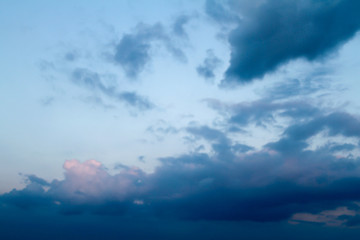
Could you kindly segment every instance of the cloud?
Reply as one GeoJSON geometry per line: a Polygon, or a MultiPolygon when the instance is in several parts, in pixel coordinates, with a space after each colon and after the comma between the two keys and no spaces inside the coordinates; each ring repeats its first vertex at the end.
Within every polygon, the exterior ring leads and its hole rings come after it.
{"type": "MultiPolygon", "coordinates": [[[[230,65],[225,73],[225,78],[222,83],[223,85],[249,82],[256,78],[262,78],[265,74],[273,72],[280,66],[294,59],[302,58],[312,61],[322,58],[333,51],[354,36],[360,27],[360,21],[357,16],[360,9],[360,3],[355,0],[326,1],[304,0],[300,1],[272,0],[268,0],[258,4],[253,4],[253,9],[247,12],[243,12],[244,16],[242,20],[235,29],[231,31],[228,38],[231,48],[231,54],[230,65]]],[[[225,14],[218,14],[218,16],[212,14],[215,18],[222,19],[225,14]]]]}
{"type": "Polygon", "coordinates": [[[180,130],[170,124],[164,120],[158,120],[157,122],[147,127],[146,132],[151,134],[152,135],[159,141],[163,141],[166,136],[174,134],[177,134],[180,130]]]}
{"type": "MultiPolygon", "coordinates": [[[[251,102],[243,102],[235,104],[226,104],[219,101],[215,99],[209,99],[205,100],[209,107],[214,109],[218,111],[221,115],[226,116],[228,126],[234,125],[240,127],[244,127],[253,124],[257,126],[266,126],[266,124],[272,123],[276,122],[278,116],[286,117],[291,119],[295,118],[298,120],[302,119],[307,119],[315,116],[320,113],[320,109],[303,100],[299,100],[279,102],[273,101],[265,98],[251,102]]],[[[325,112],[325,109],[321,110],[325,112]]]]}
{"type": "Polygon", "coordinates": [[[8,206],[16,206],[24,209],[47,208],[65,215],[69,215],[89,213],[98,215],[139,216],[147,218],[218,221],[218,220],[267,222],[291,220],[302,221],[324,222],[333,220],[344,225],[348,223],[347,219],[338,221],[339,214],[327,210],[351,208],[360,198],[358,187],[360,183],[358,158],[351,155],[340,157],[328,150],[344,145],[334,143],[312,150],[306,149],[307,145],[306,140],[327,128],[330,135],[338,135],[360,139],[359,122],[355,117],[344,113],[333,113],[327,115],[315,116],[301,124],[294,123],[287,127],[277,142],[269,143],[259,150],[255,150],[249,146],[239,144],[231,139],[225,132],[206,126],[191,126],[186,129],[190,135],[209,142],[212,149],[211,153],[190,153],[179,156],[160,158],[161,165],[157,167],[153,173],[146,173],[137,168],[121,165],[119,173],[111,175],[100,162],[93,160],[86,161],[82,163],[76,160],[69,160],[64,163],[65,176],[64,180],[54,180],[49,183],[33,175],[28,176],[28,185],[22,190],[13,190],[0,196],[0,201],[8,206]]]}
{"type": "MultiPolygon", "coordinates": [[[[72,82],[79,86],[83,87],[93,92],[99,92],[103,94],[109,98],[113,100],[125,103],[130,106],[136,108],[140,110],[148,110],[153,108],[154,104],[152,103],[146,98],[137,94],[136,92],[124,91],[118,91],[116,87],[110,85],[108,86],[103,83],[100,75],[97,73],[84,68],[78,68],[73,71],[72,76],[72,82]]],[[[102,103],[101,99],[96,100],[102,103]]]]}
{"type": "Polygon", "coordinates": [[[216,0],[207,0],[205,4],[205,10],[206,14],[218,23],[220,24],[224,24],[235,23],[239,21],[240,21],[239,17],[233,12],[231,7],[227,4],[223,4],[216,0]]]}
{"type": "Polygon", "coordinates": [[[141,96],[139,96],[136,92],[132,92],[124,91],[126,92],[122,92],[118,95],[118,99],[121,100],[125,101],[128,105],[139,108],[141,110],[145,110],[152,109],[154,106],[154,104],[149,101],[145,98],[141,96]]]}
{"type": "Polygon", "coordinates": [[[41,185],[39,186],[49,186],[49,183],[45,180],[36,176],[37,175],[27,175],[26,178],[27,176],[26,180],[27,179],[29,183],[41,185]]]}
{"type": "Polygon", "coordinates": [[[78,59],[80,55],[77,51],[68,51],[64,56],[64,58],[66,61],[73,62],[77,60],[78,60],[78,59]]]}
{"type": "MultiPolygon", "coordinates": [[[[134,33],[124,34],[120,40],[116,45],[114,54],[113,59],[115,63],[120,65],[124,70],[127,76],[131,78],[137,78],[140,72],[142,72],[147,64],[152,60],[151,51],[153,48],[153,43],[158,42],[164,45],[167,51],[171,53],[173,56],[182,61],[186,61],[186,57],[182,50],[175,45],[173,41],[164,28],[162,24],[158,23],[153,25],[138,24],[134,33]]],[[[182,25],[186,23],[178,23],[177,31],[181,31],[182,25]]]]}
{"type": "MultiPolygon", "coordinates": [[[[323,131],[328,137],[335,136],[339,136],[360,138],[360,120],[357,118],[347,113],[341,112],[335,112],[328,115],[322,116],[322,115],[315,117],[309,121],[306,121],[302,123],[292,125],[285,129],[284,133],[282,138],[276,142],[266,144],[266,146],[272,149],[283,153],[290,154],[294,154],[294,152],[300,152],[304,150],[309,145],[306,141],[310,138],[323,131]]],[[[332,145],[327,146],[327,151],[333,152],[340,150],[348,150],[353,149],[356,147],[351,144],[340,144],[330,146],[332,145]]]]}
{"type": "Polygon", "coordinates": [[[286,129],[284,133],[289,137],[298,140],[304,140],[316,134],[325,129],[329,130],[328,131],[328,135],[332,136],[337,135],[342,135],[348,137],[360,137],[360,122],[358,118],[347,113],[343,112],[335,112],[325,116],[320,116],[313,119],[305,123],[296,124],[291,126],[286,129]]]}
{"type": "MultiPolygon", "coordinates": [[[[307,76],[299,78],[289,79],[276,83],[271,87],[269,87],[261,94],[266,98],[271,101],[283,99],[287,99],[292,98],[308,96],[318,93],[322,93],[325,91],[331,90],[331,80],[326,76],[332,71],[328,69],[320,69],[322,68],[314,70],[316,71],[308,73],[307,72],[307,76]]],[[[339,88],[335,90],[340,90],[339,88]]]]}
{"type": "Polygon", "coordinates": [[[207,52],[207,56],[204,60],[203,63],[196,68],[198,74],[206,79],[212,79],[215,77],[214,70],[218,67],[221,62],[221,60],[215,56],[212,50],[208,48],[207,52]]]}
{"type": "MultiPolygon", "coordinates": [[[[224,133],[216,129],[211,128],[207,126],[198,126],[196,127],[192,126],[187,128],[187,131],[194,136],[198,138],[204,139],[211,143],[211,146],[215,153],[214,158],[220,159],[223,161],[229,161],[233,159],[235,157],[232,146],[231,141],[224,133]]],[[[241,150],[241,146],[237,145],[237,150],[241,150]]]]}
{"type": "Polygon", "coordinates": [[[187,38],[188,36],[184,28],[185,25],[190,21],[192,17],[188,15],[183,14],[183,15],[178,16],[172,26],[172,30],[174,34],[180,37],[185,37],[187,38]]]}
{"type": "Polygon", "coordinates": [[[333,210],[326,210],[321,212],[317,214],[305,213],[297,213],[292,216],[291,221],[305,222],[320,223],[325,224],[331,226],[339,226],[347,222],[346,218],[351,217],[358,215],[358,212],[347,208],[348,207],[339,207],[333,210]]]}
{"type": "MultiPolygon", "coordinates": [[[[192,124],[184,129],[195,148],[204,142],[211,148],[207,151],[196,151],[177,156],[159,158],[160,165],[151,173],[147,173],[138,168],[121,164],[117,164],[118,173],[112,174],[99,162],[94,160],[83,161],[69,160],[64,163],[64,179],[48,182],[34,175],[27,175],[26,187],[0,195],[0,206],[9,212],[13,207],[30,211],[48,211],[64,216],[84,215],[117,216],[122,218],[151,219],[186,221],[248,221],[265,223],[270,222],[315,222],[323,224],[338,224],[342,226],[356,225],[359,212],[355,205],[360,199],[358,188],[360,182],[359,145],[341,140],[341,138],[358,142],[360,138],[360,118],[349,113],[329,109],[321,110],[305,101],[267,101],[263,99],[252,102],[227,104],[214,100],[207,100],[208,104],[223,115],[225,124],[213,126],[192,124]],[[282,132],[261,147],[256,148],[240,143],[238,137],[227,126],[243,127],[253,124],[263,126],[276,123],[281,118],[287,121],[279,121],[282,132]],[[325,136],[320,145],[311,148],[311,139],[321,133],[325,136]],[[338,214],[346,210],[355,211],[354,215],[338,214]],[[331,137],[341,137],[338,141],[331,137]]],[[[78,77],[76,81],[87,88],[112,93],[112,88],[102,83],[100,78],[88,77],[85,73],[85,77],[78,77]]],[[[168,134],[174,130],[165,122],[160,121],[155,130],[168,134]]]]}

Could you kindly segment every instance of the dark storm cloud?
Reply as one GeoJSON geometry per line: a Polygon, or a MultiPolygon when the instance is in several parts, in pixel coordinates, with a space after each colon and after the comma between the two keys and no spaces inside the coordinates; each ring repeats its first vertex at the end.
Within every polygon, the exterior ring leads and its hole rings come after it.
{"type": "Polygon", "coordinates": [[[216,57],[211,49],[208,49],[207,52],[207,56],[204,60],[203,63],[196,68],[198,74],[206,79],[213,79],[215,76],[214,72],[221,62],[221,60],[217,57],[216,57]]]}
{"type": "MultiPolygon", "coordinates": [[[[225,74],[225,78],[222,84],[227,84],[248,82],[256,78],[262,78],[265,74],[273,72],[280,66],[293,59],[302,58],[312,61],[323,57],[354,36],[360,27],[360,19],[357,14],[360,10],[360,2],[355,0],[342,0],[338,1],[332,0],[321,1],[307,0],[298,1],[274,0],[268,0],[262,2],[252,9],[252,11],[244,12],[244,19],[239,23],[237,28],[232,31],[229,36],[229,42],[231,46],[231,56],[230,65],[225,74]]],[[[209,15],[221,20],[225,15],[220,13],[216,15],[208,10],[209,2],[214,2],[209,0],[205,8],[209,15]]]]}
{"type": "MultiPolygon", "coordinates": [[[[128,34],[124,34],[120,40],[117,44],[115,48],[115,52],[113,58],[114,62],[121,65],[125,72],[128,77],[132,78],[136,78],[138,75],[152,59],[151,52],[154,42],[159,42],[165,46],[166,50],[170,52],[174,56],[182,61],[186,61],[185,55],[181,49],[176,46],[169,35],[164,28],[162,24],[159,23],[154,25],[138,24],[134,33],[128,34]]],[[[183,23],[179,23],[176,31],[181,31],[183,23]]]]}
{"type": "Polygon", "coordinates": [[[92,91],[101,93],[113,100],[125,103],[130,106],[136,108],[140,110],[148,110],[154,107],[154,104],[152,103],[146,98],[137,94],[136,92],[124,91],[118,91],[116,87],[109,85],[105,85],[102,80],[100,75],[87,69],[78,68],[73,71],[72,76],[72,81],[77,85],[85,88],[92,91]]]}

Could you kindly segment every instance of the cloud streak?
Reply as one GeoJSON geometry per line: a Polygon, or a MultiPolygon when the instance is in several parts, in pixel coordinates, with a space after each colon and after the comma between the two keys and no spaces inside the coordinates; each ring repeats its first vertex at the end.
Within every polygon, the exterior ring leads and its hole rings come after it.
{"type": "Polygon", "coordinates": [[[109,98],[116,101],[123,102],[132,107],[136,108],[140,110],[148,110],[154,108],[155,105],[146,98],[137,94],[136,92],[126,91],[118,91],[115,86],[107,86],[102,82],[101,77],[98,73],[90,71],[90,70],[82,68],[76,68],[72,73],[72,81],[77,85],[85,88],[91,91],[95,92],[99,92],[103,94],[109,98]]]}

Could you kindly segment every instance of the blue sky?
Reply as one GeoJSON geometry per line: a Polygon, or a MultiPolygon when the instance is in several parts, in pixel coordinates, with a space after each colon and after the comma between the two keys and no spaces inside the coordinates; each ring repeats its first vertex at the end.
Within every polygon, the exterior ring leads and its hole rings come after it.
{"type": "Polygon", "coordinates": [[[359,96],[360,30],[359,4],[356,0],[324,1],[307,0],[221,1],[212,0],[198,1],[35,1],[0,1],[0,66],[0,108],[2,112],[0,142],[0,206],[4,214],[1,218],[4,239],[21,239],[33,230],[35,240],[57,235],[59,239],[75,235],[79,238],[144,239],[148,236],[160,239],[184,239],[190,236],[205,239],[229,233],[227,239],[260,239],[270,235],[279,239],[301,239],[308,233],[320,239],[336,239],[342,233],[349,239],[356,239],[360,216],[359,176],[360,138],[359,96]],[[45,234],[38,231],[47,218],[53,220],[45,234]],[[15,235],[10,230],[16,225],[25,230],[15,235]],[[98,227],[93,233],[80,230],[98,227]],[[143,235],[135,232],[137,227],[143,229],[143,235]],[[26,221],[29,217],[35,219],[32,224],[26,221]]]}

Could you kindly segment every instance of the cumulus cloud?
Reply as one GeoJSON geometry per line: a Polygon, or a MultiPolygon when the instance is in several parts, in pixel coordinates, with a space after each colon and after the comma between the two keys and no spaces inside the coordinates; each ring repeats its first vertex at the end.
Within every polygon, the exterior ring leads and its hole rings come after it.
{"type": "MultiPolygon", "coordinates": [[[[265,0],[252,5],[252,9],[244,12],[242,8],[236,8],[237,4],[233,2],[231,6],[240,11],[243,17],[236,28],[230,32],[228,39],[231,47],[231,54],[230,65],[226,71],[222,84],[242,83],[251,81],[256,78],[262,78],[265,74],[273,72],[280,66],[294,59],[302,58],[312,61],[322,58],[348,40],[353,37],[360,27],[360,21],[357,16],[360,9],[360,3],[355,0],[344,0],[336,1],[330,0],[324,1],[304,0],[300,1],[272,0],[265,0]]],[[[217,14],[208,10],[208,6],[212,1],[207,1],[206,10],[210,16],[222,20],[226,15],[221,13],[217,14]]]]}
{"type": "Polygon", "coordinates": [[[61,181],[55,180],[51,183],[51,187],[48,191],[48,194],[53,196],[60,202],[71,202],[89,204],[109,202],[113,201],[126,202],[127,198],[137,191],[136,189],[141,181],[143,174],[139,169],[133,168],[124,169],[122,172],[112,177],[104,168],[100,162],[93,160],[89,160],[82,163],[76,160],[69,160],[64,163],[65,179],[61,181]]]}

